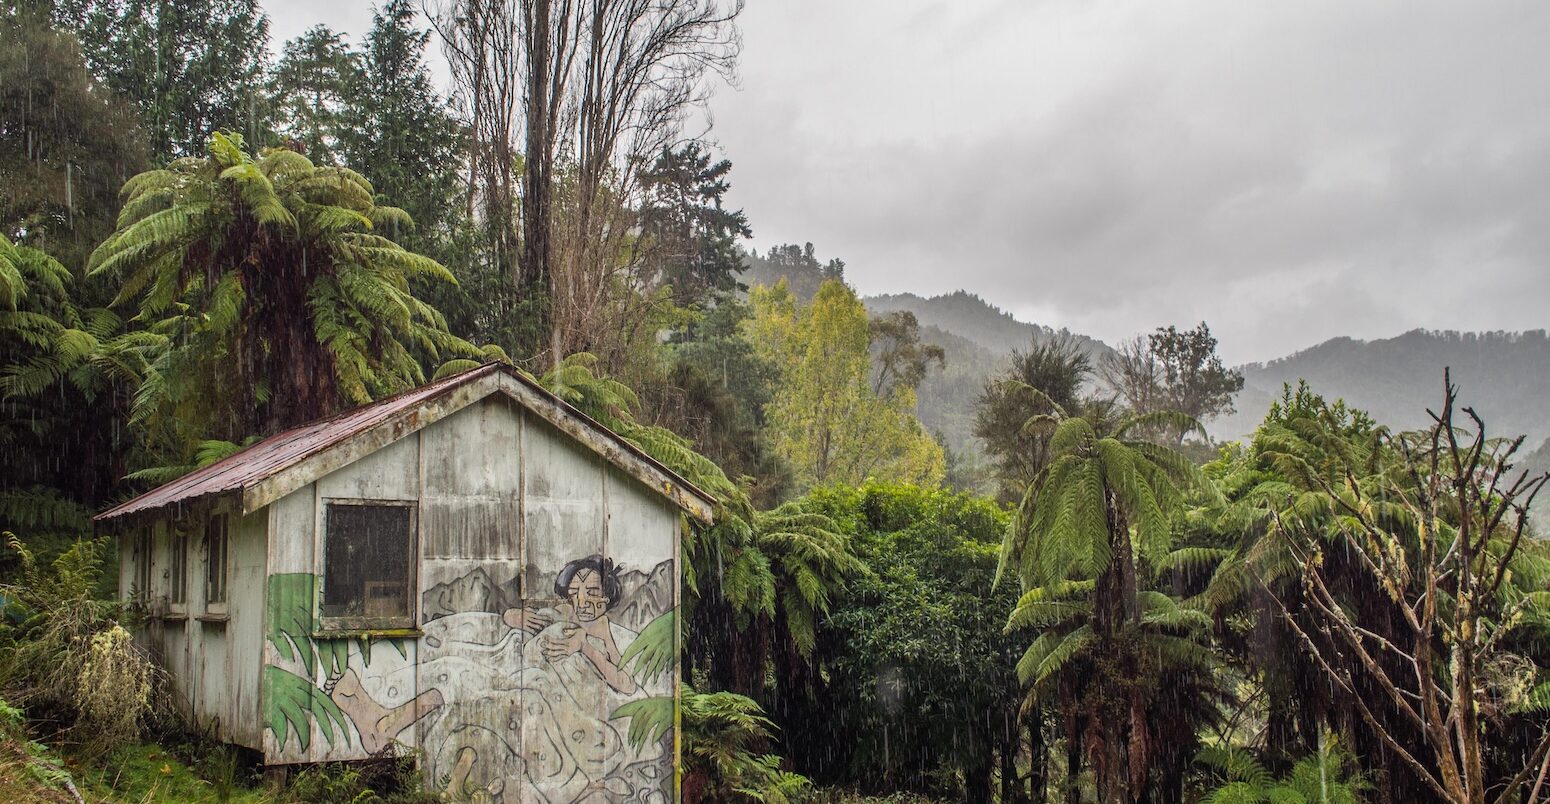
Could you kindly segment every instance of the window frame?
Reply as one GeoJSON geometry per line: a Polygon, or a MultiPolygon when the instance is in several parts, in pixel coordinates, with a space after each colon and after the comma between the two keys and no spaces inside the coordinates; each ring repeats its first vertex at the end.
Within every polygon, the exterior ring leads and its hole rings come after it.
{"type": "Polygon", "coordinates": [[[166,598],[169,613],[178,616],[186,615],[188,610],[189,578],[189,536],[183,523],[174,523],[168,527],[167,542],[168,557],[166,598]]]}
{"type": "Polygon", "coordinates": [[[136,560],[129,598],[131,602],[143,608],[148,608],[153,598],[153,558],[155,542],[155,528],[150,524],[135,529],[132,549],[136,560]]]}
{"type": "Polygon", "coordinates": [[[225,512],[211,513],[205,520],[202,541],[203,548],[202,555],[204,568],[203,607],[206,614],[226,615],[230,576],[229,562],[230,542],[230,515],[225,512]],[[214,528],[219,523],[219,556],[215,549],[214,528]],[[215,588],[215,581],[219,581],[219,589],[215,588]]]}
{"type": "Polygon", "coordinates": [[[420,548],[420,513],[418,500],[397,499],[320,497],[318,510],[316,602],[318,629],[313,635],[323,637],[365,635],[408,636],[418,635],[420,548]],[[401,615],[388,617],[350,616],[327,616],[323,614],[328,573],[329,510],[334,506],[403,508],[408,511],[406,576],[405,581],[406,611],[401,615]]]}

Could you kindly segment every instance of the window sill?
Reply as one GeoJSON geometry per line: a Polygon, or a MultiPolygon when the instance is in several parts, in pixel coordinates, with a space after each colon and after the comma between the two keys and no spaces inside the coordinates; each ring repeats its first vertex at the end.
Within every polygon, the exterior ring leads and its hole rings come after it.
{"type": "Polygon", "coordinates": [[[196,619],[201,622],[208,623],[226,623],[229,619],[228,615],[224,613],[207,612],[197,616],[196,619]]]}
{"type": "Polygon", "coordinates": [[[373,627],[371,628],[332,628],[315,631],[310,635],[315,639],[329,639],[366,637],[373,638],[418,638],[423,633],[418,627],[373,627]]]}
{"type": "Polygon", "coordinates": [[[173,611],[160,615],[160,619],[166,622],[184,622],[189,618],[186,612],[173,611]]]}

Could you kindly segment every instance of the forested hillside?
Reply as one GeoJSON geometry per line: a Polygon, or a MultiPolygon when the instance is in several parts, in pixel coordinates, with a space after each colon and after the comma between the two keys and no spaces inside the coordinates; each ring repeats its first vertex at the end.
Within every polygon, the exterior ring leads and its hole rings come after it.
{"type": "MultiPolygon", "coordinates": [[[[1498,389],[1477,405],[1479,412],[1507,432],[1525,434],[1534,447],[1550,435],[1550,342],[1543,330],[1520,333],[1465,333],[1416,330],[1393,338],[1367,341],[1341,337],[1281,358],[1238,367],[1245,384],[1234,400],[1234,412],[1206,421],[1208,433],[1219,442],[1248,437],[1263,419],[1264,410],[1281,395],[1283,385],[1306,381],[1314,391],[1364,410],[1394,427],[1419,428],[1430,422],[1415,401],[1436,395],[1444,368],[1451,368],[1456,382],[1498,389]]],[[[969,432],[974,400],[985,379],[1004,366],[1010,352],[1035,340],[1058,337],[1063,331],[1021,321],[972,294],[961,292],[927,299],[910,294],[891,294],[866,297],[867,308],[875,313],[904,309],[918,316],[924,340],[943,346],[949,357],[945,371],[930,373],[919,391],[921,419],[931,430],[942,433],[949,448],[967,455],[979,455],[980,447],[969,432]]],[[[1115,350],[1098,340],[1074,335],[1080,349],[1098,363],[1115,350]]]]}
{"type": "Polygon", "coordinates": [[[1008,355],[1013,349],[1024,348],[1036,339],[1047,339],[1064,335],[1073,338],[1083,352],[1095,360],[1113,350],[1100,341],[1062,329],[1021,321],[975,294],[961,290],[950,294],[926,298],[908,293],[874,295],[865,298],[869,310],[876,312],[908,311],[916,315],[921,323],[961,336],[998,355],[1008,355]]]}
{"type": "Polygon", "coordinates": [[[1468,333],[1415,330],[1393,338],[1365,341],[1341,337],[1270,362],[1241,366],[1246,381],[1234,415],[1210,423],[1212,435],[1221,439],[1239,438],[1253,431],[1267,402],[1280,395],[1281,385],[1306,380],[1317,392],[1342,399],[1397,427],[1421,427],[1428,423],[1423,409],[1415,403],[1436,395],[1443,367],[1451,367],[1455,380],[1471,386],[1493,388],[1491,395],[1478,401],[1476,409],[1504,432],[1527,434],[1533,446],[1550,435],[1550,340],[1542,330],[1519,333],[1468,333]]]}
{"type": "MultiPolygon", "coordinates": [[[[0,602],[0,792],[17,801],[413,802],[534,800],[542,776],[574,803],[615,799],[699,802],[839,803],[1538,802],[1550,777],[1550,551],[1535,496],[1549,481],[1547,336],[1421,333],[1368,343],[1340,339],[1263,366],[1225,367],[1207,323],[1182,321],[1111,344],[1021,321],[976,294],[860,296],[842,259],[800,239],[753,253],[754,220],[731,201],[735,159],[694,128],[743,55],[739,0],[555,3],[544,0],[387,0],[358,35],[316,26],[284,42],[270,41],[270,15],[304,12],[255,0],[26,0],[0,5],[0,602]],[[348,665],[390,645],[420,674],[423,601],[401,563],[425,561],[418,533],[438,526],[405,499],[391,563],[374,549],[344,555],[393,569],[405,620],[349,619],[346,631],[324,628],[329,572],[236,618],[227,539],[287,538],[283,528],[194,529],[180,519],[123,545],[159,557],[119,583],[117,533],[98,532],[93,514],[228,458],[266,437],[497,362],[534,382],[714,499],[713,522],[683,521],[659,579],[680,578],[672,609],[636,633],[605,616],[630,594],[610,556],[593,555],[552,586],[509,588],[523,606],[473,627],[514,661],[480,673],[482,725],[449,736],[453,775],[429,779],[417,747],[386,741],[383,723],[420,710],[417,696],[388,711],[344,682],[348,665]],[[382,738],[375,760],[266,771],[264,752],[213,744],[211,722],[193,722],[175,658],[149,652],[136,632],[223,635],[263,619],[251,642],[309,666],[253,683],[265,744],[382,738]],[[600,687],[633,698],[565,725],[536,720],[556,693],[600,687]],[[655,759],[626,765],[605,750],[628,743],[655,759]],[[643,696],[638,679],[674,680],[677,694],[643,696]],[[1201,425],[1238,438],[1236,446],[1206,443],[1201,425]]],[[[493,510],[472,561],[527,562],[523,522],[561,522],[559,536],[614,549],[589,517],[506,517],[523,503],[480,496],[493,510]]],[[[391,423],[395,438],[415,433],[418,409],[391,423]]]]}

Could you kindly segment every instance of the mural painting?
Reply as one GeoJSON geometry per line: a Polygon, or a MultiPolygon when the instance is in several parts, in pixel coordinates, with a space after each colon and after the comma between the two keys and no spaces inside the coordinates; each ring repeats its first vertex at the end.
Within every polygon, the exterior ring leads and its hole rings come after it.
{"type": "Polygon", "coordinates": [[[265,708],[276,745],[285,746],[288,733],[305,753],[313,722],[329,747],[351,749],[338,756],[375,754],[396,743],[418,749],[428,779],[457,798],[499,802],[667,802],[673,800],[673,693],[676,652],[673,561],[664,561],[647,571],[621,567],[602,555],[589,555],[541,572],[547,586],[520,596],[518,577],[498,583],[482,565],[422,592],[419,640],[384,640],[396,648],[384,651],[380,641],[311,639],[316,621],[293,609],[271,620],[271,642],[285,665],[265,667],[265,708]]]}
{"type": "Polygon", "coordinates": [[[326,744],[341,758],[376,755],[392,744],[414,722],[440,706],[439,694],[434,689],[391,707],[382,706],[364,693],[355,665],[370,674],[374,658],[380,671],[386,662],[401,667],[409,661],[410,639],[317,638],[320,627],[315,604],[319,577],[310,573],[281,573],[268,577],[266,626],[271,655],[263,670],[263,708],[266,727],[279,754],[293,742],[304,755],[312,749],[314,725],[326,744]]]}

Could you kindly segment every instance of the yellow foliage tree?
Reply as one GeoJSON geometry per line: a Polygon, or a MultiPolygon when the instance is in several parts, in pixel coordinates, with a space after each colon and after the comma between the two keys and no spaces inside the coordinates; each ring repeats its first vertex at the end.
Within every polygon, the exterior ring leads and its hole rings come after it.
{"type": "Polygon", "coordinates": [[[925,485],[939,484],[946,468],[942,447],[926,432],[914,414],[916,401],[913,389],[901,387],[879,396],[870,382],[869,331],[866,309],[852,290],[840,280],[826,280],[808,306],[799,306],[784,280],[772,288],[756,287],[750,295],[754,315],[745,325],[745,334],[764,357],[780,368],[782,376],[767,410],[775,452],[791,464],[802,487],[832,483],[859,484],[872,477],[925,485]]]}

